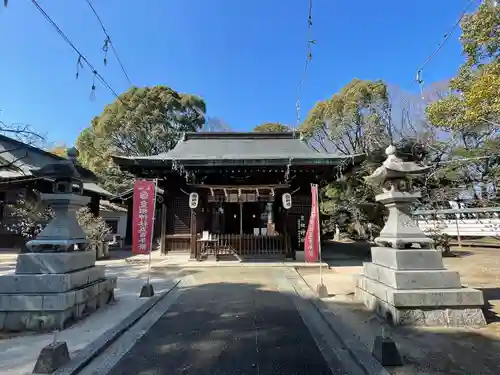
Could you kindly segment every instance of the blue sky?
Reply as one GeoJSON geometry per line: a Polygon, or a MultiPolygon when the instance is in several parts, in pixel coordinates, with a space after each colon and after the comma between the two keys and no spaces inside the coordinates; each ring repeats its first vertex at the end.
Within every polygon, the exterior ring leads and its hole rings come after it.
{"type": "MultiPolygon", "coordinates": [[[[308,0],[142,0],[92,0],[104,23],[135,86],[164,84],[182,92],[197,94],[206,100],[209,116],[220,117],[236,131],[245,131],[263,122],[276,121],[291,124],[295,122],[295,107],[297,87],[306,54],[306,39],[308,0]]],[[[313,37],[318,41],[313,50],[313,59],[303,87],[301,102],[303,119],[316,102],[329,97],[355,77],[363,79],[382,79],[405,90],[417,92],[419,88],[414,81],[416,71],[456,21],[468,0],[373,1],[369,0],[351,1],[313,0],[313,37]]],[[[87,68],[75,79],[77,56],[43,17],[29,0],[16,0],[0,12],[0,117],[3,121],[28,123],[54,141],[72,144],[78,135],[114,98],[106,89],[98,84],[94,102],[89,100],[93,77],[87,68]]],[[[111,53],[107,67],[103,65],[103,33],[85,0],[39,0],[39,3],[116,91],[121,94],[129,85],[111,53]]],[[[449,78],[454,75],[462,61],[458,31],[425,69],[424,76],[427,84],[449,78]]]]}

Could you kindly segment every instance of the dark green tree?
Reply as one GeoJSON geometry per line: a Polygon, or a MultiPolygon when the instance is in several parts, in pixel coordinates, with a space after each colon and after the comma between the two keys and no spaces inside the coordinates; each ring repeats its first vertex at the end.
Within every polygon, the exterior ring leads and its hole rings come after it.
{"type": "Polygon", "coordinates": [[[291,130],[289,127],[280,123],[274,122],[268,122],[270,123],[265,123],[257,126],[252,130],[255,132],[290,132],[291,130]]]}
{"type": "Polygon", "coordinates": [[[140,88],[133,87],[105,108],[103,112],[92,120],[90,126],[82,131],[77,140],[77,147],[80,153],[79,158],[82,165],[92,170],[101,178],[103,186],[111,191],[116,192],[129,187],[131,182],[130,176],[125,176],[112,161],[111,155],[139,156],[159,154],[171,150],[180,138],[183,132],[198,131],[204,125],[206,108],[204,101],[200,98],[194,95],[179,93],[166,86],[155,86],[140,88]]]}

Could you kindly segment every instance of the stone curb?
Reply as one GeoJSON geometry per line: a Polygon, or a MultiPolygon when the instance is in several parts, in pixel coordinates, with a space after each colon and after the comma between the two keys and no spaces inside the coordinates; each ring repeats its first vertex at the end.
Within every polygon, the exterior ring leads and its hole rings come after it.
{"type": "MultiPolygon", "coordinates": [[[[160,263],[155,266],[165,266],[172,265],[181,266],[184,268],[208,268],[212,267],[214,268],[237,267],[252,267],[256,268],[260,267],[265,268],[277,267],[298,268],[319,268],[321,263],[313,263],[289,262],[291,263],[283,262],[236,262],[232,263],[222,261],[220,262],[198,262],[195,261],[187,263],[160,263]]],[[[327,263],[322,263],[322,268],[330,268],[327,263]]]]}
{"type": "Polygon", "coordinates": [[[132,326],[173,290],[181,281],[180,279],[176,279],[172,287],[152,297],[136,309],[124,319],[116,326],[111,328],[88,345],[64,366],[52,373],[54,375],[76,375],[81,371],[94,359],[101,354],[120,337],[132,326]]]}
{"type": "Polygon", "coordinates": [[[338,339],[342,343],[349,353],[352,358],[367,375],[391,375],[372,355],[369,351],[359,340],[350,329],[346,327],[344,323],[331,311],[325,303],[314,294],[314,292],[297,270],[294,269],[294,273],[296,273],[301,289],[298,293],[311,302],[338,339]],[[307,287],[307,291],[303,290],[307,287]]]}

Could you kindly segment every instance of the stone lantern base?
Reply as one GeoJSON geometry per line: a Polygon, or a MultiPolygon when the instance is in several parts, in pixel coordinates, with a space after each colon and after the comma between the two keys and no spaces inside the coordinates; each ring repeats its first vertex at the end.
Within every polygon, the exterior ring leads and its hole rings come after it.
{"type": "Polygon", "coordinates": [[[441,252],[433,249],[397,249],[385,247],[373,247],[372,252],[372,263],[364,263],[363,273],[357,281],[355,292],[356,297],[383,318],[394,324],[436,326],[461,326],[482,325],[487,324],[482,310],[484,303],[482,291],[462,287],[458,272],[444,269],[441,252]]]}
{"type": "Polygon", "coordinates": [[[0,331],[32,331],[59,330],[104,306],[114,299],[114,289],[116,285],[116,278],[105,277],[104,266],[95,266],[95,251],[75,251],[71,252],[37,253],[18,254],[16,274],[0,276],[0,331]]]}

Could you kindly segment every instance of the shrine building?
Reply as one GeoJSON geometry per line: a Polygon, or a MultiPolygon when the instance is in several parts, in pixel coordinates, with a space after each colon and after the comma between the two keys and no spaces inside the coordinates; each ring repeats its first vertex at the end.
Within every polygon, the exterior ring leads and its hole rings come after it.
{"type": "Polygon", "coordinates": [[[296,250],[303,250],[303,240],[311,209],[311,193],[310,184],[336,180],[340,174],[361,161],[365,155],[342,156],[318,152],[311,147],[295,132],[277,133],[196,132],[184,134],[172,150],[158,155],[133,157],[115,156],[114,161],[123,171],[127,171],[139,179],[158,179],[158,190],[163,196],[157,201],[156,224],[160,246],[164,252],[177,251],[190,252],[192,258],[201,259],[214,254],[219,259],[279,258],[295,258],[296,250]],[[197,202],[190,203],[190,193],[197,193],[197,202]]]}

